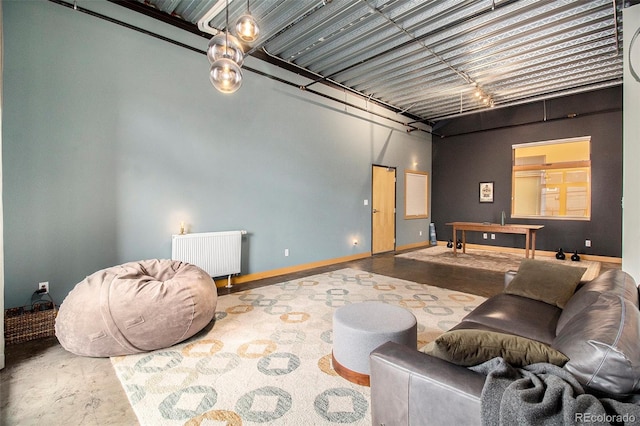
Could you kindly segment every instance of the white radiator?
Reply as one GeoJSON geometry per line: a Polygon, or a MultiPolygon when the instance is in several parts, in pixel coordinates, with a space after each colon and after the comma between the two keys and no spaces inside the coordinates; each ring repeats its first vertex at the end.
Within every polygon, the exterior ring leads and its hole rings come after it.
{"type": "Polygon", "coordinates": [[[212,277],[217,277],[228,276],[228,287],[231,287],[231,275],[241,273],[241,245],[242,235],[246,234],[246,231],[226,231],[224,232],[218,232],[198,233],[172,236],[172,260],[177,260],[193,264],[201,268],[212,277]]]}

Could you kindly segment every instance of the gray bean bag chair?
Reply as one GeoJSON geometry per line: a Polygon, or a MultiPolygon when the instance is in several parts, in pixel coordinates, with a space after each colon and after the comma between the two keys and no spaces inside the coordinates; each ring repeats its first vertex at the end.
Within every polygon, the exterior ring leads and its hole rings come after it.
{"type": "Polygon", "coordinates": [[[78,283],[61,304],[55,325],[56,336],[65,349],[77,355],[96,357],[105,357],[132,354],[169,347],[191,337],[203,328],[213,319],[217,300],[217,290],[214,282],[208,274],[196,266],[178,261],[166,260],[147,260],[138,262],[132,262],[98,271],[78,283]]]}

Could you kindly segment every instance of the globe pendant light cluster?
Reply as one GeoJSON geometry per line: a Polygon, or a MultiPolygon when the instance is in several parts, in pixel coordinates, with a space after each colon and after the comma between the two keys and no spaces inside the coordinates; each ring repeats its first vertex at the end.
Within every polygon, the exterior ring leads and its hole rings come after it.
{"type": "MultiPolygon", "coordinates": [[[[229,33],[228,16],[228,0],[226,6],[226,27],[224,33],[219,33],[210,40],[207,51],[207,56],[211,64],[209,76],[212,85],[218,90],[223,93],[233,93],[241,87],[242,81],[242,74],[241,67],[243,63],[244,53],[240,40],[229,33]]],[[[236,32],[241,39],[246,42],[252,42],[256,40],[259,32],[259,30],[256,20],[249,14],[249,2],[247,2],[247,14],[241,16],[236,25],[236,32]]]]}
{"type": "Polygon", "coordinates": [[[224,33],[220,33],[211,39],[207,51],[207,55],[211,65],[209,76],[212,84],[216,89],[223,93],[233,93],[239,89],[242,83],[242,74],[241,67],[243,62],[244,54],[243,50],[239,42],[236,38],[225,31],[224,33]]]}

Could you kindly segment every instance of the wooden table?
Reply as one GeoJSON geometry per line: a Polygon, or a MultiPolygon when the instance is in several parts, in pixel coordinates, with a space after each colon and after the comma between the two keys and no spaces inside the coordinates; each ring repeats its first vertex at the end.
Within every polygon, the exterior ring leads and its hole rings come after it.
{"type": "Polygon", "coordinates": [[[466,251],[466,231],[472,231],[492,233],[521,234],[525,234],[525,257],[529,259],[529,252],[531,247],[531,258],[535,258],[535,247],[536,231],[543,228],[544,225],[507,224],[504,225],[489,223],[461,222],[453,222],[445,224],[453,226],[453,252],[457,255],[457,230],[462,231],[462,249],[464,254],[466,251]]]}

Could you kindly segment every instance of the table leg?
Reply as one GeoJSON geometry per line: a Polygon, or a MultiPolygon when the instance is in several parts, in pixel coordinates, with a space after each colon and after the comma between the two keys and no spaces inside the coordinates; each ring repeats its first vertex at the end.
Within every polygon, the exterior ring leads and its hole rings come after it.
{"type": "Polygon", "coordinates": [[[528,230],[525,234],[525,258],[529,258],[530,237],[530,233],[528,230]]]}
{"type": "Polygon", "coordinates": [[[531,256],[533,260],[535,258],[535,254],[536,236],[536,232],[535,230],[531,230],[531,256]]]}
{"type": "Polygon", "coordinates": [[[464,230],[462,230],[462,244],[463,254],[466,253],[466,231],[464,230]]]}
{"type": "Polygon", "coordinates": [[[457,255],[457,246],[456,242],[457,236],[457,231],[455,226],[453,226],[453,252],[454,256],[457,255]]]}

